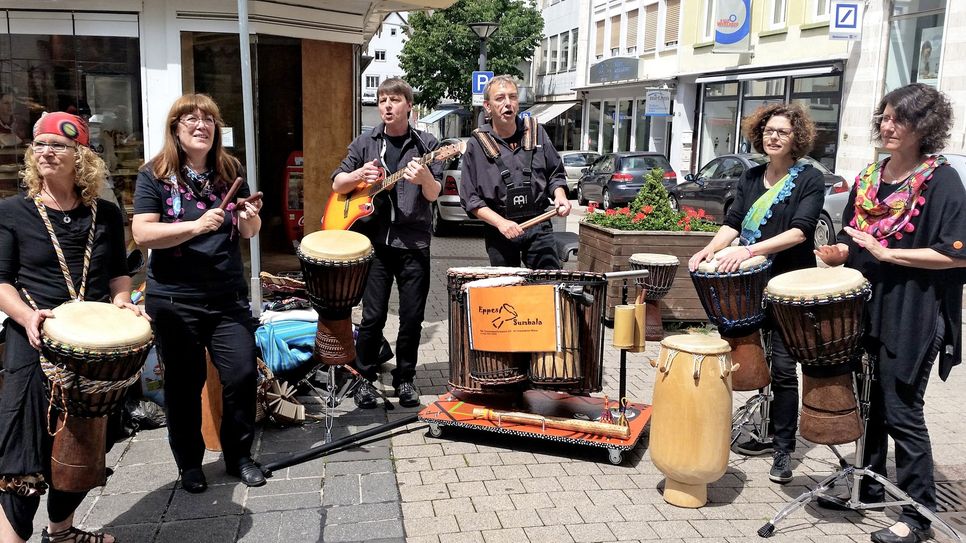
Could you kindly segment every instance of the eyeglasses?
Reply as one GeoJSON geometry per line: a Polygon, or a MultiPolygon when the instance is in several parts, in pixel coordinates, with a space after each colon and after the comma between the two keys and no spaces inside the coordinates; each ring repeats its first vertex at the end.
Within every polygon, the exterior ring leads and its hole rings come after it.
{"type": "Polygon", "coordinates": [[[873,116],[873,121],[880,125],[888,122],[895,126],[903,126],[904,123],[900,121],[895,117],[887,115],[882,114],[873,116]]]}
{"type": "Polygon", "coordinates": [[[43,154],[48,148],[56,154],[63,154],[69,149],[74,149],[75,146],[57,142],[51,142],[33,141],[30,145],[34,153],[39,154],[43,154]]]}
{"type": "Polygon", "coordinates": [[[191,127],[195,127],[202,123],[208,127],[212,127],[215,125],[215,121],[213,117],[207,116],[209,117],[200,118],[193,116],[188,116],[180,119],[180,122],[186,126],[191,127]]]}
{"type": "Polygon", "coordinates": [[[770,137],[775,136],[781,140],[786,140],[790,138],[793,132],[790,130],[784,129],[764,128],[762,132],[764,137],[770,137]]]}

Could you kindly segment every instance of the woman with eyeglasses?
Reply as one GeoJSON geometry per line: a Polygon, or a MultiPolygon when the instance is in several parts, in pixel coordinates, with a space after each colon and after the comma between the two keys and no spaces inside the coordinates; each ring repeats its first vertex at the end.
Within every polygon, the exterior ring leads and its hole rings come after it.
{"type": "MultiPolygon", "coordinates": [[[[865,168],[858,176],[843,216],[843,231],[838,234],[838,243],[815,251],[825,263],[858,269],[872,284],[872,296],[865,306],[865,348],[875,363],[863,464],[886,476],[888,436],[895,441],[896,480],[900,488],[925,507],[935,512],[936,502],[931,445],[924,417],[924,392],[938,354],[939,376],[945,381],[952,367],[961,362],[962,297],[966,263],[966,191],[958,174],[939,153],[947,143],[953,123],[953,108],[945,95],[929,86],[917,83],[891,91],[878,103],[872,125],[873,137],[890,156],[865,168]]],[[[931,522],[910,506],[904,506],[896,524],[873,533],[871,541],[910,543],[928,539],[931,522]]],[[[882,502],[885,497],[882,485],[866,477],[860,490],[863,503],[882,502]]]]}
{"type": "Polygon", "coordinates": [[[33,127],[33,140],[25,152],[25,166],[21,173],[26,194],[12,196],[0,202],[0,311],[7,314],[4,362],[5,374],[0,405],[0,542],[22,542],[30,538],[41,495],[47,493],[48,524],[41,537],[44,542],[86,541],[113,542],[112,536],[81,531],[73,526],[74,512],[88,492],[66,492],[50,486],[52,439],[48,433],[49,403],[46,396],[47,379],[40,365],[41,326],[54,313],[50,310],[70,300],[109,301],[140,314],[140,309],[130,302],[131,281],[127,274],[123,223],[119,207],[96,197],[106,178],[106,165],[89,147],[89,131],[83,120],[69,113],[57,112],[43,115],[33,127]]]}
{"type": "MultiPolygon", "coordinates": [[[[230,202],[224,210],[219,207],[235,182],[244,176],[239,161],[227,153],[223,146],[219,108],[207,94],[187,94],[177,99],[166,116],[164,145],[160,153],[142,167],[137,179],[132,230],[137,244],[152,249],[147,275],[146,308],[153,321],[160,360],[164,369],[164,392],[170,445],[180,472],[182,486],[187,492],[202,493],[208,486],[201,465],[205,449],[201,429],[201,392],[206,379],[206,349],[218,371],[223,390],[223,416],[220,433],[226,471],[251,487],[266,483],[261,470],[251,457],[254,431],[257,372],[253,324],[239,241],[256,236],[260,227],[260,201],[230,202]]],[[[241,183],[236,196],[243,199],[251,195],[247,184],[241,183]]]]}
{"type": "MultiPolygon", "coordinates": [[[[824,179],[819,171],[801,160],[812,148],[815,137],[815,126],[808,113],[798,104],[769,104],[761,107],[743,121],[742,126],[745,135],[756,151],[767,156],[769,162],[746,170],[737,185],[735,198],[727,213],[722,226],[709,244],[690,259],[689,269],[694,271],[702,261],[712,261],[716,252],[730,245],[737,239],[745,251],[733,251],[719,260],[718,272],[738,271],[741,262],[757,255],[764,255],[772,259],[771,276],[816,265],[813,240],[818,218],[824,204],[824,179]]],[[[764,442],[753,439],[736,442],[735,452],[752,455],[773,453],[773,464],[769,474],[770,481],[782,484],[792,481],[791,454],[795,451],[798,416],[798,384],[796,365],[776,330],[770,335],[772,400],[771,415],[773,440],[764,442]]]]}

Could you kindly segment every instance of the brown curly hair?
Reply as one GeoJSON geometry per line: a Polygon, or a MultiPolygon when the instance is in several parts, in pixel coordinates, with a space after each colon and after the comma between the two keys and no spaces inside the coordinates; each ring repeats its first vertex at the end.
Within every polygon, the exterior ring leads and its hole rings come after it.
{"type": "MultiPolygon", "coordinates": [[[[93,151],[88,147],[78,144],[74,149],[74,172],[76,189],[85,206],[90,206],[97,197],[106,180],[107,174],[107,167],[103,160],[93,151]]],[[[27,197],[32,198],[41,192],[43,185],[43,179],[38,170],[37,158],[30,146],[28,146],[25,153],[25,167],[20,173],[27,191],[27,197]]]]}
{"type": "Polygon", "coordinates": [[[787,118],[792,126],[791,157],[796,160],[806,155],[813,147],[816,135],[815,125],[807,111],[797,103],[786,104],[782,103],[775,103],[762,106],[742,121],[742,127],[743,133],[751,142],[756,152],[764,154],[763,137],[763,131],[768,121],[775,116],[782,116],[787,118]]]}
{"type": "Polygon", "coordinates": [[[921,154],[933,154],[941,151],[948,141],[953,123],[953,107],[945,94],[923,83],[914,83],[896,89],[885,95],[876,108],[872,123],[874,141],[881,143],[880,123],[885,107],[890,104],[895,111],[897,123],[905,125],[920,137],[919,148],[921,154]]]}

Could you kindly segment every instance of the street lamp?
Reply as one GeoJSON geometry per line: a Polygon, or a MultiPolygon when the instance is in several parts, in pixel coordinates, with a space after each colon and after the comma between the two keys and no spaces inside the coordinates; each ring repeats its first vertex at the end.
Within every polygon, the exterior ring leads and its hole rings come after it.
{"type": "Polygon", "coordinates": [[[480,40],[479,71],[485,71],[486,69],[487,51],[486,44],[487,39],[493,35],[499,27],[499,24],[495,22],[475,22],[468,25],[478,36],[480,40]]]}

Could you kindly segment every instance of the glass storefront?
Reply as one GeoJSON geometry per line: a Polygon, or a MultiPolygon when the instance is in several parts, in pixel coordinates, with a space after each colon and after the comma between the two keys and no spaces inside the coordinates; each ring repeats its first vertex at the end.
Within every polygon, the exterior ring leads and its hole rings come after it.
{"type": "Polygon", "coordinates": [[[635,143],[634,150],[641,151],[645,151],[649,150],[649,146],[650,118],[644,115],[645,111],[645,99],[638,99],[636,104],[637,108],[635,131],[635,143]]]}
{"type": "Polygon", "coordinates": [[[573,104],[575,105],[558,116],[544,123],[544,127],[552,143],[557,150],[577,150],[585,148],[580,145],[580,138],[582,127],[582,109],[579,104],[573,104]]]}
{"type": "Polygon", "coordinates": [[[633,151],[651,151],[663,153],[667,152],[666,136],[670,126],[672,116],[659,116],[655,117],[646,115],[646,99],[642,97],[645,91],[641,89],[635,94],[611,100],[587,102],[588,115],[587,146],[583,148],[603,153],[633,151]]]}
{"type": "Polygon", "coordinates": [[[886,78],[886,92],[914,82],[919,82],[937,87],[939,78],[941,53],[944,39],[945,9],[945,0],[906,0],[895,3],[890,21],[890,32],[886,78]]]}
{"type": "Polygon", "coordinates": [[[616,102],[612,101],[605,101],[603,109],[603,118],[601,119],[602,129],[602,138],[600,148],[600,153],[610,153],[613,149],[613,142],[615,126],[617,118],[616,111],[616,102]]]}
{"type": "Polygon", "coordinates": [[[632,108],[633,102],[630,100],[619,100],[618,114],[617,133],[618,137],[617,150],[621,151],[629,149],[632,124],[632,108]]]}
{"type": "Polygon", "coordinates": [[[591,150],[598,150],[599,141],[601,105],[600,101],[588,102],[588,124],[587,122],[588,131],[587,140],[583,148],[591,150]]]}
{"type": "Polygon", "coordinates": [[[705,164],[711,159],[722,154],[734,152],[734,146],[733,139],[737,130],[738,92],[738,83],[713,83],[704,86],[704,105],[702,110],[700,165],[705,164]]]}
{"type": "Polygon", "coordinates": [[[106,161],[113,193],[107,192],[101,196],[116,198],[129,215],[132,211],[134,183],[138,169],[144,161],[143,151],[138,24],[137,14],[48,12],[41,18],[32,12],[0,10],[0,18],[6,18],[8,32],[0,35],[0,158],[0,198],[15,194],[20,190],[18,173],[33,124],[46,111],[67,111],[84,117],[90,124],[91,145],[106,161]]]}

